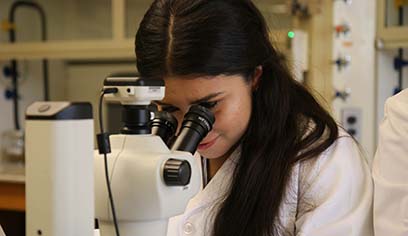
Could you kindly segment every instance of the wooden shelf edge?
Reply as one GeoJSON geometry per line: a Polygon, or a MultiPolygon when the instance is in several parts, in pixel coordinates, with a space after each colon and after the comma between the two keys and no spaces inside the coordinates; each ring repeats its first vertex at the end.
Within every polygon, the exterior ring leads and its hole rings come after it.
{"type": "Polygon", "coordinates": [[[132,39],[128,39],[124,40],[112,40],[66,41],[33,42],[25,42],[13,44],[7,43],[0,44],[0,60],[6,60],[15,59],[19,60],[24,59],[128,59],[135,58],[134,49],[134,43],[132,39]]]}

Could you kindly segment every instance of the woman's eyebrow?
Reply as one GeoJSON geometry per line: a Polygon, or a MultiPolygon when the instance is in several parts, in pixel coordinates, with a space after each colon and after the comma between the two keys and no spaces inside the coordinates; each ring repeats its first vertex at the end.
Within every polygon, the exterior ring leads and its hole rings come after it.
{"type": "MultiPolygon", "coordinates": [[[[216,92],[218,93],[213,93],[206,96],[205,97],[194,100],[191,104],[198,104],[204,102],[205,102],[216,97],[225,93],[226,92],[216,92]]],[[[158,100],[155,100],[151,102],[158,104],[156,105],[165,106],[174,106],[174,105],[163,102],[158,100]]]]}
{"type": "Polygon", "coordinates": [[[208,95],[204,97],[193,101],[191,104],[198,104],[204,102],[205,102],[214,98],[220,95],[226,93],[224,92],[216,92],[218,93],[213,93],[208,95]]]}

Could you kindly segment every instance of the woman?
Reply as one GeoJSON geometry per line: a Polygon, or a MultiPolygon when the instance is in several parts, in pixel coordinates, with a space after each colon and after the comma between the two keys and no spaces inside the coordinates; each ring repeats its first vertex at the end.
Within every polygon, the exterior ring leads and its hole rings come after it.
{"type": "Polygon", "coordinates": [[[160,108],[174,114],[180,122],[183,116],[192,104],[199,104],[212,110],[217,118],[213,129],[198,147],[198,152],[209,161],[208,172],[209,182],[201,192],[191,200],[184,214],[170,220],[168,235],[209,235],[213,236],[268,235],[321,235],[340,236],[371,235],[371,218],[372,182],[367,164],[359,154],[358,148],[348,135],[339,131],[335,122],[303,86],[293,79],[282,56],[270,43],[266,23],[258,10],[250,0],[156,0],[144,16],[136,36],[137,67],[142,77],[165,79],[166,88],[165,98],[158,102],[160,108]]]}

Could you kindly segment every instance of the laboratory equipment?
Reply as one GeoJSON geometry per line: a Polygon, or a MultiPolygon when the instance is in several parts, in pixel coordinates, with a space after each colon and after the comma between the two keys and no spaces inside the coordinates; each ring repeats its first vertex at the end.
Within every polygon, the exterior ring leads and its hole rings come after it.
{"type": "Polygon", "coordinates": [[[200,106],[193,106],[185,116],[179,133],[170,148],[165,143],[173,138],[171,132],[175,132],[174,119],[156,116],[152,120],[152,112],[148,109],[151,101],[164,99],[164,82],[160,80],[121,76],[108,77],[104,82],[105,98],[109,101],[119,101],[123,106],[122,119],[124,125],[120,134],[112,135],[106,140],[107,135],[102,132],[99,136],[99,151],[95,153],[95,213],[99,223],[100,231],[102,236],[117,235],[119,231],[121,236],[140,235],[166,235],[168,219],[183,212],[189,200],[199,191],[201,184],[200,166],[197,159],[193,154],[201,141],[211,129],[215,120],[213,114],[205,108],[200,106]],[[109,165],[105,168],[104,160],[100,153],[108,152],[107,158],[109,165]],[[162,125],[158,125],[157,119],[162,119],[162,125]],[[152,127],[155,134],[162,135],[158,136],[150,133],[152,127]],[[105,178],[107,171],[109,174],[107,182],[105,178]],[[110,202],[114,203],[114,209],[111,208],[110,202]],[[114,225],[116,217],[118,228],[114,225]],[[158,133],[157,129],[166,130],[158,133]]]}
{"type": "Polygon", "coordinates": [[[93,188],[94,184],[93,163],[93,129],[92,106],[88,103],[52,102],[35,102],[27,108],[25,128],[26,140],[26,236],[54,235],[63,236],[92,236],[94,228],[94,193],[93,188]]]}
{"type": "Polygon", "coordinates": [[[21,130],[8,130],[3,132],[1,138],[1,143],[0,166],[0,172],[5,170],[9,171],[13,171],[18,169],[24,167],[24,132],[21,130]]]}

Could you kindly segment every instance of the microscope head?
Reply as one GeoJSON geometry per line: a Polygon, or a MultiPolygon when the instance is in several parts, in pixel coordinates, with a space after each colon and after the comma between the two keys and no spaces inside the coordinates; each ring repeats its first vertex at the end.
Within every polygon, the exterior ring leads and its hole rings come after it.
{"type": "Polygon", "coordinates": [[[165,90],[164,81],[160,79],[148,79],[139,77],[134,74],[117,74],[107,77],[104,81],[104,89],[109,88],[117,88],[119,92],[111,94],[106,94],[104,98],[108,101],[119,102],[123,105],[129,105],[146,106],[150,105],[152,100],[161,100],[164,98],[165,90]]]}
{"type": "Polygon", "coordinates": [[[164,81],[159,79],[143,78],[135,74],[115,74],[107,77],[104,81],[104,89],[115,88],[117,92],[104,95],[107,102],[119,102],[122,106],[122,120],[124,125],[120,132],[123,134],[150,134],[151,132],[150,123],[153,116],[150,105],[153,100],[163,100],[165,92],[164,81]]]}
{"type": "Polygon", "coordinates": [[[196,150],[199,143],[207,134],[212,128],[215,118],[211,111],[199,105],[193,105],[187,113],[184,118],[180,132],[175,140],[172,139],[176,132],[178,126],[177,121],[171,114],[164,111],[153,113],[150,108],[151,102],[155,100],[163,100],[165,91],[164,81],[160,79],[148,79],[127,74],[116,74],[106,78],[104,82],[104,89],[112,88],[116,88],[117,92],[104,95],[107,101],[111,101],[120,102],[123,107],[122,118],[124,125],[121,131],[122,134],[152,134],[160,136],[166,144],[170,146],[173,151],[187,151],[193,154],[196,150]]]}

